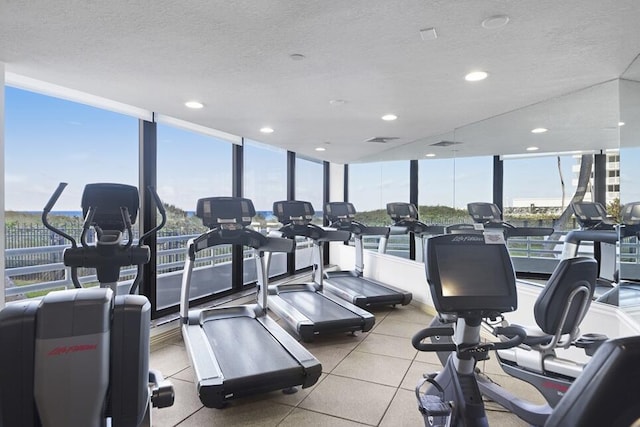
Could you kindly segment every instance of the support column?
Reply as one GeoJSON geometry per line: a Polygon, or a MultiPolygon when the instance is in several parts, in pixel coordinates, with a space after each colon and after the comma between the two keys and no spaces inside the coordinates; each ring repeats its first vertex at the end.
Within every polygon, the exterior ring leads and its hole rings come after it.
{"type": "MultiPolygon", "coordinates": [[[[0,171],[0,188],[2,189],[2,193],[4,196],[5,182],[5,166],[4,155],[5,151],[4,138],[4,119],[5,115],[4,106],[4,90],[5,86],[4,81],[4,64],[0,62],[0,171]]],[[[3,237],[0,241],[0,252],[3,256],[0,256],[0,270],[2,273],[2,282],[0,288],[0,309],[4,307],[5,303],[5,255],[5,240],[3,237]]],[[[5,218],[4,214],[5,210],[5,206],[4,197],[0,197],[0,225],[2,228],[4,237],[5,223],[5,218]]]]}
{"type": "MultiPolygon", "coordinates": [[[[244,143],[244,138],[241,145],[234,144],[232,148],[232,197],[243,197],[243,179],[244,159],[243,155],[244,143]]],[[[241,290],[244,285],[244,270],[243,272],[244,262],[243,251],[244,249],[242,245],[232,245],[232,290],[241,290]]]]}
{"type": "MultiPolygon", "coordinates": [[[[148,192],[149,185],[157,190],[157,123],[139,119],[139,189],[141,212],[139,230],[141,235],[157,226],[157,210],[154,199],[148,192]]],[[[151,250],[150,262],[143,266],[143,275],[138,292],[150,299],[152,310],[152,317],[155,318],[157,313],[157,238],[155,234],[146,239],[145,244],[149,246],[151,250]]]]}
{"type": "Polygon", "coordinates": [[[500,156],[493,156],[493,202],[500,210],[503,214],[504,218],[503,203],[503,180],[504,176],[503,165],[503,160],[500,159],[500,156]]]}
{"type": "MultiPolygon", "coordinates": [[[[409,187],[410,189],[409,202],[415,205],[417,209],[419,208],[418,203],[418,194],[419,188],[418,184],[419,174],[419,164],[418,160],[410,160],[410,178],[409,187]]],[[[409,235],[409,256],[411,260],[416,260],[416,250],[415,233],[410,232],[409,235]]]]}
{"type": "Polygon", "coordinates": [[[606,191],[607,187],[606,183],[607,179],[606,163],[607,161],[606,156],[607,155],[601,152],[600,154],[594,154],[594,202],[600,202],[606,209],[606,191]]]}

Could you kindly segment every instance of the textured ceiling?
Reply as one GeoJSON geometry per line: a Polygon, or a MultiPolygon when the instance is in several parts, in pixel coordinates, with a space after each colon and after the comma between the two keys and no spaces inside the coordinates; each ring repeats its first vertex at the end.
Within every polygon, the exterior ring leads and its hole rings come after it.
{"type": "MultiPolygon", "coordinates": [[[[224,2],[211,0],[135,2],[117,0],[105,1],[4,1],[0,2],[0,58],[8,72],[67,87],[320,158],[341,163],[397,156],[395,146],[404,159],[424,157],[424,144],[465,125],[478,126],[477,131],[486,133],[466,155],[516,153],[522,150],[522,141],[493,138],[480,122],[542,101],[619,78],[626,69],[631,80],[639,73],[630,65],[640,51],[640,6],[636,0],[465,0],[396,0],[304,1],[237,0],[224,2]],[[486,17],[506,13],[511,21],[501,29],[485,30],[480,24],[486,17]],[[485,82],[465,83],[464,74],[479,68],[491,73],[485,82]],[[419,30],[435,26],[438,39],[423,42],[419,30]],[[202,101],[206,108],[196,111],[186,109],[182,103],[193,98],[202,101]],[[394,136],[400,139],[386,144],[363,142],[375,136],[394,136]],[[384,122],[379,118],[389,112],[400,116],[396,122],[384,122]],[[268,124],[276,132],[264,136],[258,130],[268,124]],[[305,54],[305,60],[293,61],[290,54],[305,54]],[[346,99],[345,105],[330,105],[332,99],[346,99]],[[316,146],[326,146],[326,152],[313,151],[316,146]]],[[[557,151],[574,148],[557,144],[557,151]]]]}

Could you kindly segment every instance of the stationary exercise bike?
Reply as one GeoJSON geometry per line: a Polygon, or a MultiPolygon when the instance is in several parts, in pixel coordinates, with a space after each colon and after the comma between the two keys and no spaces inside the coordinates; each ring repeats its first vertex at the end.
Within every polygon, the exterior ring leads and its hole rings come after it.
{"type": "MultiPolygon", "coordinates": [[[[495,333],[509,338],[496,342],[481,342],[480,333],[482,320],[500,317],[503,313],[515,310],[518,305],[513,268],[505,245],[493,243],[481,235],[439,235],[428,240],[425,267],[432,297],[437,311],[456,323],[455,328],[441,326],[428,328],[419,332],[412,340],[414,347],[421,351],[445,352],[449,354],[443,370],[439,374],[427,375],[416,390],[420,410],[425,418],[425,425],[488,426],[482,397],[485,393],[476,373],[476,362],[487,358],[490,350],[505,351],[524,343],[528,336],[524,328],[517,326],[495,327],[495,333]],[[434,336],[453,336],[453,341],[441,343],[422,342],[434,336]]],[[[581,375],[559,401],[555,409],[549,408],[547,414],[539,413],[537,420],[526,420],[532,424],[554,426],[563,425],[609,425],[628,425],[640,416],[640,409],[636,404],[640,394],[633,384],[640,376],[640,369],[633,359],[640,355],[640,337],[608,341],[602,344],[581,375]],[[618,388],[633,396],[618,394],[618,388]]],[[[572,316],[570,309],[566,316],[572,316]]]]}
{"type": "Polygon", "coordinates": [[[146,297],[135,294],[141,278],[142,266],[150,260],[150,250],[143,241],[165,225],[166,213],[156,193],[149,189],[162,216],[162,223],[146,233],[134,244],[132,225],[137,216],[139,201],[138,190],[132,186],[117,184],[90,184],[85,187],[82,199],[82,208],[85,219],[79,245],[73,237],[50,224],[47,217],[67,184],[61,182],[45,207],[41,218],[45,226],[72,243],[63,253],[64,265],[71,268],[71,279],[76,289],[51,292],[39,301],[25,301],[7,306],[0,314],[0,347],[12,350],[0,352],[0,426],[106,426],[109,420],[112,426],[151,426],[151,406],[161,408],[173,405],[174,395],[173,386],[156,371],[149,371],[150,304],[146,297]],[[137,264],[138,271],[127,295],[117,295],[120,268],[137,264]],[[95,268],[100,286],[83,289],[78,276],[78,268],[95,268]],[[91,228],[95,230],[96,244],[90,244],[88,235],[91,228]],[[126,243],[123,235],[126,229],[126,243]]]}

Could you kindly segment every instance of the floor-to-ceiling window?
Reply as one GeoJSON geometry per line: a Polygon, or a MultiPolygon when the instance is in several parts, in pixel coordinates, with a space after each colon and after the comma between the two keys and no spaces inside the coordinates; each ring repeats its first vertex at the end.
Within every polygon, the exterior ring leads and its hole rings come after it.
{"type": "MultiPolygon", "coordinates": [[[[62,250],[69,242],[44,228],[40,218],[43,208],[60,181],[69,183],[50,216],[50,223],[76,238],[80,235],[82,223],[81,198],[85,183],[108,182],[138,185],[138,122],[136,118],[73,102],[6,86],[5,91],[5,221],[6,261],[5,284],[7,301],[40,296],[54,289],[72,287],[69,270],[62,265],[62,250]]],[[[96,283],[95,273],[91,270],[79,269],[80,280],[86,287],[96,283]]],[[[124,268],[120,278],[126,281],[132,279],[132,269],[124,268]]]]}
{"type": "MultiPolygon", "coordinates": [[[[409,175],[410,161],[392,161],[385,162],[350,164],[348,175],[349,179],[348,190],[349,201],[353,203],[358,213],[356,219],[368,225],[374,226],[391,225],[391,220],[386,212],[386,204],[392,202],[409,202],[409,175]]],[[[405,257],[409,256],[408,235],[395,235],[390,237],[387,247],[387,253],[405,257]]],[[[378,249],[379,236],[373,236],[365,239],[365,249],[378,249]]]]}
{"type": "MultiPolygon", "coordinates": [[[[157,192],[167,208],[168,219],[167,224],[158,234],[157,243],[157,308],[162,309],[178,304],[187,244],[188,240],[206,231],[200,219],[195,216],[197,200],[201,198],[232,195],[232,143],[216,137],[166,124],[157,124],[157,192]]],[[[215,295],[232,289],[232,245],[222,245],[198,252],[191,283],[190,300],[215,295]]]]}
{"type": "MultiPolygon", "coordinates": [[[[244,173],[243,180],[244,185],[243,196],[252,200],[257,213],[254,219],[252,226],[257,230],[267,234],[272,230],[278,230],[282,225],[273,214],[273,202],[287,200],[287,151],[266,145],[258,142],[245,140],[243,153],[244,163],[243,169],[244,173]]],[[[270,278],[287,272],[287,258],[285,253],[275,253],[271,258],[269,273],[270,278]]],[[[245,262],[244,275],[244,283],[249,283],[256,280],[255,264],[245,262]]]]}

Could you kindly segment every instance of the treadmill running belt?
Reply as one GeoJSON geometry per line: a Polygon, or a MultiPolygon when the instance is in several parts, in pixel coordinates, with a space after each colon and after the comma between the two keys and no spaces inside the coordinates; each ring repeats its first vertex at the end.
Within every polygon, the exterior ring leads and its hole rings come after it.
{"type": "Polygon", "coordinates": [[[285,349],[264,327],[259,321],[249,317],[234,317],[230,318],[214,319],[205,322],[202,326],[209,340],[225,379],[230,379],[264,374],[291,369],[297,370],[302,369],[297,362],[285,349]]]}
{"type": "Polygon", "coordinates": [[[285,291],[278,294],[280,297],[316,324],[322,323],[328,320],[331,321],[346,319],[355,319],[360,320],[359,316],[336,303],[315,292],[305,291],[293,291],[287,292],[285,291]]]}
{"type": "Polygon", "coordinates": [[[333,275],[326,281],[339,288],[345,288],[359,295],[367,297],[371,297],[387,295],[394,295],[399,293],[391,289],[379,285],[366,279],[365,279],[351,275],[333,275]]]}

